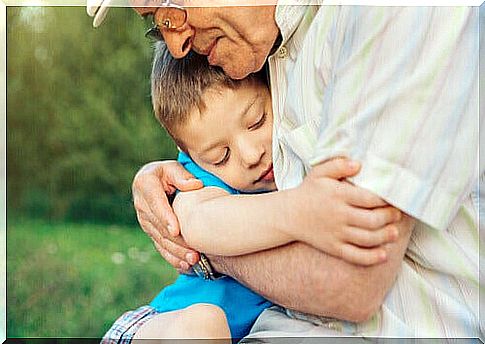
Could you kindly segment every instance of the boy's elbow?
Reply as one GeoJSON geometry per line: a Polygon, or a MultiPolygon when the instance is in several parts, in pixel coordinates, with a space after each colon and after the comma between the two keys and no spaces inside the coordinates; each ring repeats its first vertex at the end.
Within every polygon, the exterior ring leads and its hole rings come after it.
{"type": "Polygon", "coordinates": [[[200,217],[201,216],[200,207],[200,200],[194,195],[190,195],[190,193],[184,194],[180,193],[175,199],[173,206],[174,211],[178,219],[181,233],[180,233],[188,246],[199,251],[205,251],[204,242],[204,235],[203,237],[204,228],[201,228],[202,224],[200,217]]]}
{"type": "Polygon", "coordinates": [[[196,215],[194,202],[192,202],[190,197],[178,195],[175,199],[173,203],[173,208],[174,212],[177,217],[179,223],[181,234],[188,245],[192,246],[190,241],[193,235],[190,234],[192,228],[193,230],[194,216],[196,215]]]}
{"type": "Polygon", "coordinates": [[[175,199],[173,205],[174,211],[178,219],[182,236],[189,247],[204,253],[211,253],[213,250],[213,240],[211,240],[211,220],[214,216],[214,208],[211,202],[216,198],[228,195],[227,191],[217,188],[205,188],[198,190],[179,193],[175,199]]]}

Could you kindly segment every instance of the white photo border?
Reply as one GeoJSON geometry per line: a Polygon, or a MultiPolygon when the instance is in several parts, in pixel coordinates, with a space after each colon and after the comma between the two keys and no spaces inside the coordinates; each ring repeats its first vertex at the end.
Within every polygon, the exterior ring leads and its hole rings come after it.
{"type": "MultiPolygon", "coordinates": [[[[0,95],[0,119],[2,123],[0,131],[0,143],[2,164],[0,170],[0,180],[1,184],[0,197],[1,212],[0,221],[0,273],[3,277],[0,283],[0,343],[5,342],[7,335],[6,317],[7,313],[7,272],[6,268],[7,260],[7,208],[7,190],[6,186],[7,176],[7,157],[6,148],[7,142],[6,138],[7,124],[7,69],[6,10],[10,6],[87,6],[86,0],[36,0],[0,0],[0,81],[3,91],[0,95]]],[[[409,0],[405,1],[391,0],[325,0],[323,5],[360,5],[385,6],[480,6],[480,85],[485,85],[485,3],[481,0],[409,0]]],[[[485,242],[485,174],[480,176],[479,187],[479,193],[484,199],[479,198],[479,210],[480,245],[485,242]]],[[[480,320],[481,328],[485,331],[485,289],[480,287],[480,320]]],[[[323,0],[281,0],[288,4],[320,4],[323,0]]],[[[479,126],[485,123],[485,102],[479,102],[479,126]]],[[[482,140],[479,144],[480,168],[485,165],[485,147],[482,151],[482,140]]],[[[113,7],[127,7],[127,0],[110,0],[113,7]]],[[[485,98],[485,87],[480,87],[480,100],[485,98]]],[[[480,285],[484,285],[485,272],[480,272],[480,285]]],[[[256,1],[260,5],[272,3],[277,0],[256,1]]],[[[247,5],[251,1],[254,5],[254,0],[240,0],[247,5]]],[[[485,342],[485,338],[481,337],[480,341],[485,342]]],[[[485,258],[480,255],[480,261],[485,258]]],[[[485,133],[480,128],[481,133],[485,133]]]]}

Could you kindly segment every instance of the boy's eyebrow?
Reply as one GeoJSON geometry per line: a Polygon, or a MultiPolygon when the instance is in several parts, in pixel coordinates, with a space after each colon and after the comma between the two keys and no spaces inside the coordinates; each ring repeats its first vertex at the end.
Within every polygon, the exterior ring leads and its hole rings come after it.
{"type": "MultiPolygon", "coordinates": [[[[243,118],[249,111],[249,110],[256,102],[260,97],[260,94],[259,91],[251,101],[247,103],[243,110],[237,114],[239,117],[243,118]]],[[[220,144],[218,143],[220,142],[213,142],[207,147],[202,149],[200,154],[204,154],[213,149],[220,144]]]]}
{"type": "Polygon", "coordinates": [[[246,107],[239,113],[240,117],[244,117],[249,111],[249,110],[256,102],[260,97],[259,91],[250,102],[249,101],[246,107]]]}

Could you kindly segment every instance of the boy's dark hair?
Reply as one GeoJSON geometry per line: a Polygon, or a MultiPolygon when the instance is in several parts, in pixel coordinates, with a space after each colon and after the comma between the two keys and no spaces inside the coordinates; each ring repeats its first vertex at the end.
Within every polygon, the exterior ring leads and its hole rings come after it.
{"type": "MultiPolygon", "coordinates": [[[[154,47],[154,57],[151,76],[151,93],[154,112],[157,119],[172,137],[176,143],[182,150],[186,151],[183,143],[180,139],[176,137],[175,131],[177,127],[186,123],[190,112],[196,105],[199,109],[203,110],[205,106],[202,97],[206,90],[213,87],[227,87],[233,89],[237,88],[241,84],[241,80],[233,80],[225,74],[221,68],[208,65],[207,56],[199,55],[191,51],[187,56],[181,59],[176,59],[172,57],[166,45],[163,41],[157,41],[154,47]]],[[[263,76],[257,75],[260,79],[263,76]]],[[[249,78],[254,78],[254,76],[249,76],[249,78]]]]}

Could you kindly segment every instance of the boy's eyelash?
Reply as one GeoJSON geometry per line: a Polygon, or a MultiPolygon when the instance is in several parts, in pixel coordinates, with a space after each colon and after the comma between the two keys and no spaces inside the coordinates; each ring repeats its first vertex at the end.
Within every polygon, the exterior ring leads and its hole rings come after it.
{"type": "Polygon", "coordinates": [[[230,154],[229,155],[229,150],[230,149],[226,148],[226,152],[222,160],[216,163],[214,163],[214,166],[221,166],[226,163],[228,159],[230,154]]]}
{"type": "Polygon", "coordinates": [[[258,121],[249,128],[250,130],[257,129],[263,125],[266,119],[266,113],[264,113],[258,121]]]}

